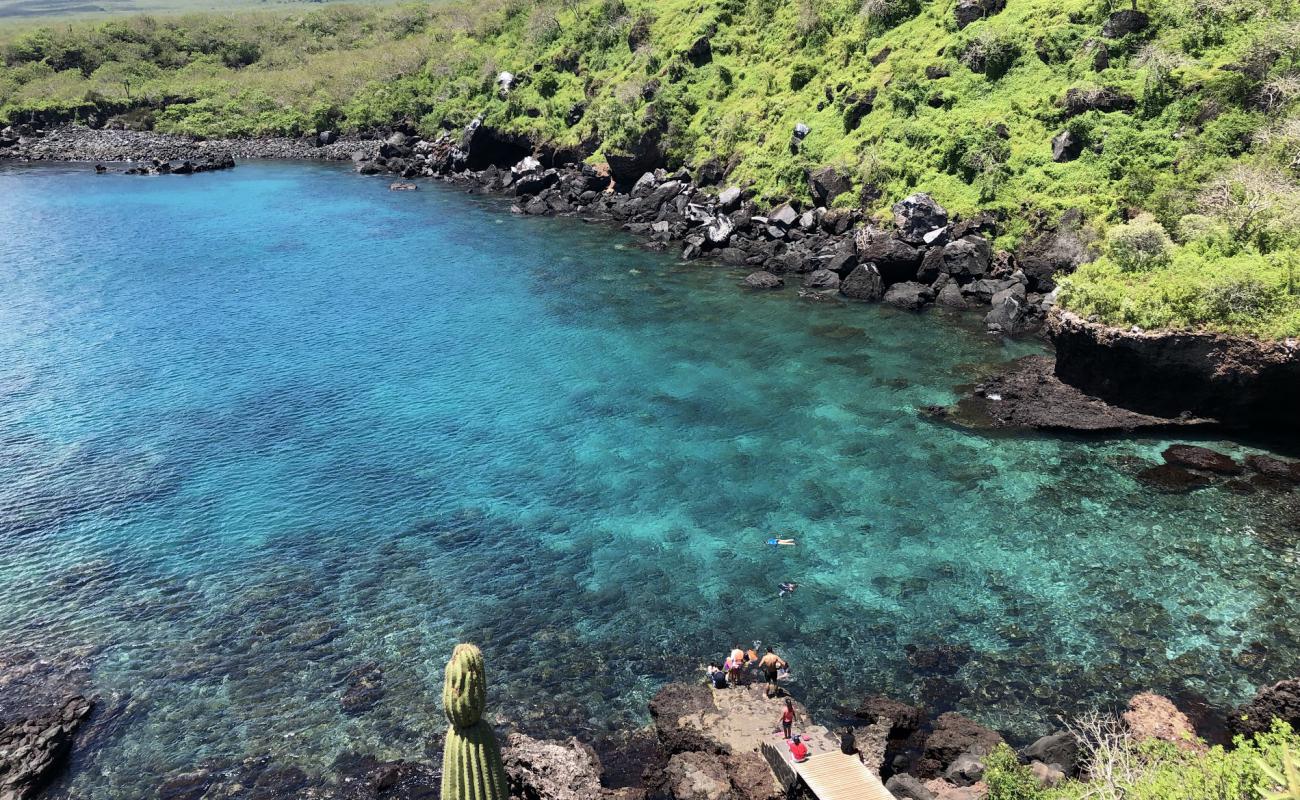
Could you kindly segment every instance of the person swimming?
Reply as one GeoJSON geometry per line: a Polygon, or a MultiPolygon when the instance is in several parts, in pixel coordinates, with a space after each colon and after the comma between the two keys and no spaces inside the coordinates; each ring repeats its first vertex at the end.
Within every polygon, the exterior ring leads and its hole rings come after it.
{"type": "Polygon", "coordinates": [[[793,539],[785,538],[769,538],[766,543],[771,546],[795,546],[797,542],[793,539]]]}
{"type": "Polygon", "coordinates": [[[784,582],[779,585],[779,597],[784,597],[788,595],[793,594],[798,587],[798,584],[793,582],[784,582]]]}

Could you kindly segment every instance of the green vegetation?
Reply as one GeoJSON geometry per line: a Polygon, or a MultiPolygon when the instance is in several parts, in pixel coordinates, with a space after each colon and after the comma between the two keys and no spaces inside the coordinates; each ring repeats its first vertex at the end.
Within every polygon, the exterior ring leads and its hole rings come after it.
{"type": "Polygon", "coordinates": [[[456,646],[445,670],[443,705],[449,725],[445,743],[441,797],[451,800],[507,800],[509,792],[501,755],[491,727],[482,717],[486,699],[486,682],[484,660],[480,649],[470,643],[456,646]]]}
{"type": "Polygon", "coordinates": [[[64,119],[147,107],[158,130],[216,136],[368,129],[408,120],[427,135],[463,125],[482,112],[488,124],[554,146],[595,150],[593,158],[634,148],[653,130],[671,167],[717,158],[731,166],[730,182],[753,184],[761,198],[806,196],[806,170],[829,163],[853,178],[855,188],[835,201],[880,212],[907,193],[923,189],[958,214],[990,209],[1005,220],[1001,247],[1013,247],[1030,231],[1031,219],[1078,207],[1099,230],[1123,226],[1107,239],[1106,255],[1064,282],[1062,304],[1120,326],[1205,328],[1272,336],[1300,335],[1300,298],[1293,279],[1297,228],[1289,222],[1300,201],[1300,7],[1291,0],[1140,0],[1150,26],[1110,38],[1101,33],[1109,14],[1129,5],[1109,0],[1010,0],[1003,10],[959,29],[951,0],[459,0],[447,3],[119,19],[0,32],[0,120],[18,121],[32,111],[64,119]],[[1074,161],[1054,162],[1051,139],[1066,129],[1080,149],[1074,161]],[[494,81],[501,70],[518,75],[518,86],[503,95],[494,81]],[[789,133],[801,121],[812,131],[793,153],[789,133]]]}
{"type": "Polygon", "coordinates": [[[1286,800],[1300,796],[1300,777],[1296,776],[1294,754],[1300,751],[1300,737],[1284,722],[1276,721],[1272,730],[1249,739],[1238,737],[1230,750],[1219,745],[1204,751],[1155,740],[1137,741],[1113,727],[1101,726],[1103,741],[1089,741],[1091,775],[1087,780],[1066,781],[1052,788],[1044,788],[1027,768],[1019,763],[1014,752],[1004,744],[988,758],[985,779],[989,787],[988,800],[1083,800],[1088,797],[1115,800],[1286,800]]]}

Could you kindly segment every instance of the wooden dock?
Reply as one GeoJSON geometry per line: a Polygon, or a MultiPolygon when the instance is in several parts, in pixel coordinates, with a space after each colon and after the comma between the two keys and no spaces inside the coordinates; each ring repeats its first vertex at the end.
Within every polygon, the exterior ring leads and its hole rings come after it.
{"type": "Polygon", "coordinates": [[[894,796],[885,788],[879,777],[870,771],[857,756],[834,752],[815,754],[802,763],[794,762],[788,752],[771,743],[764,742],[760,750],[782,786],[788,791],[798,782],[802,782],[819,800],[895,800],[894,796]]]}

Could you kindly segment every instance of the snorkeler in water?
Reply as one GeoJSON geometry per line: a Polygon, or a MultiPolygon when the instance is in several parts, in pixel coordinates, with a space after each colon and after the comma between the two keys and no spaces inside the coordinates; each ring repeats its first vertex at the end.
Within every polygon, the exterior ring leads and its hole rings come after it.
{"type": "Polygon", "coordinates": [[[779,597],[784,597],[788,595],[793,594],[798,587],[798,584],[793,582],[784,582],[779,585],[779,597]]]}
{"type": "Polygon", "coordinates": [[[770,546],[795,546],[796,542],[795,539],[774,537],[775,538],[769,538],[766,543],[770,546]]]}

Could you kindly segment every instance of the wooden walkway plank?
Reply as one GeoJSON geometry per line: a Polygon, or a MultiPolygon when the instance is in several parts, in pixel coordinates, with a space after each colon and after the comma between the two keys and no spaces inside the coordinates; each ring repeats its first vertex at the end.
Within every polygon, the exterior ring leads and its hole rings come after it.
{"type": "Polygon", "coordinates": [[[804,762],[793,764],[795,770],[808,788],[820,800],[894,800],[893,796],[884,786],[879,777],[866,768],[858,757],[841,753],[823,753],[811,757],[804,762]]]}

